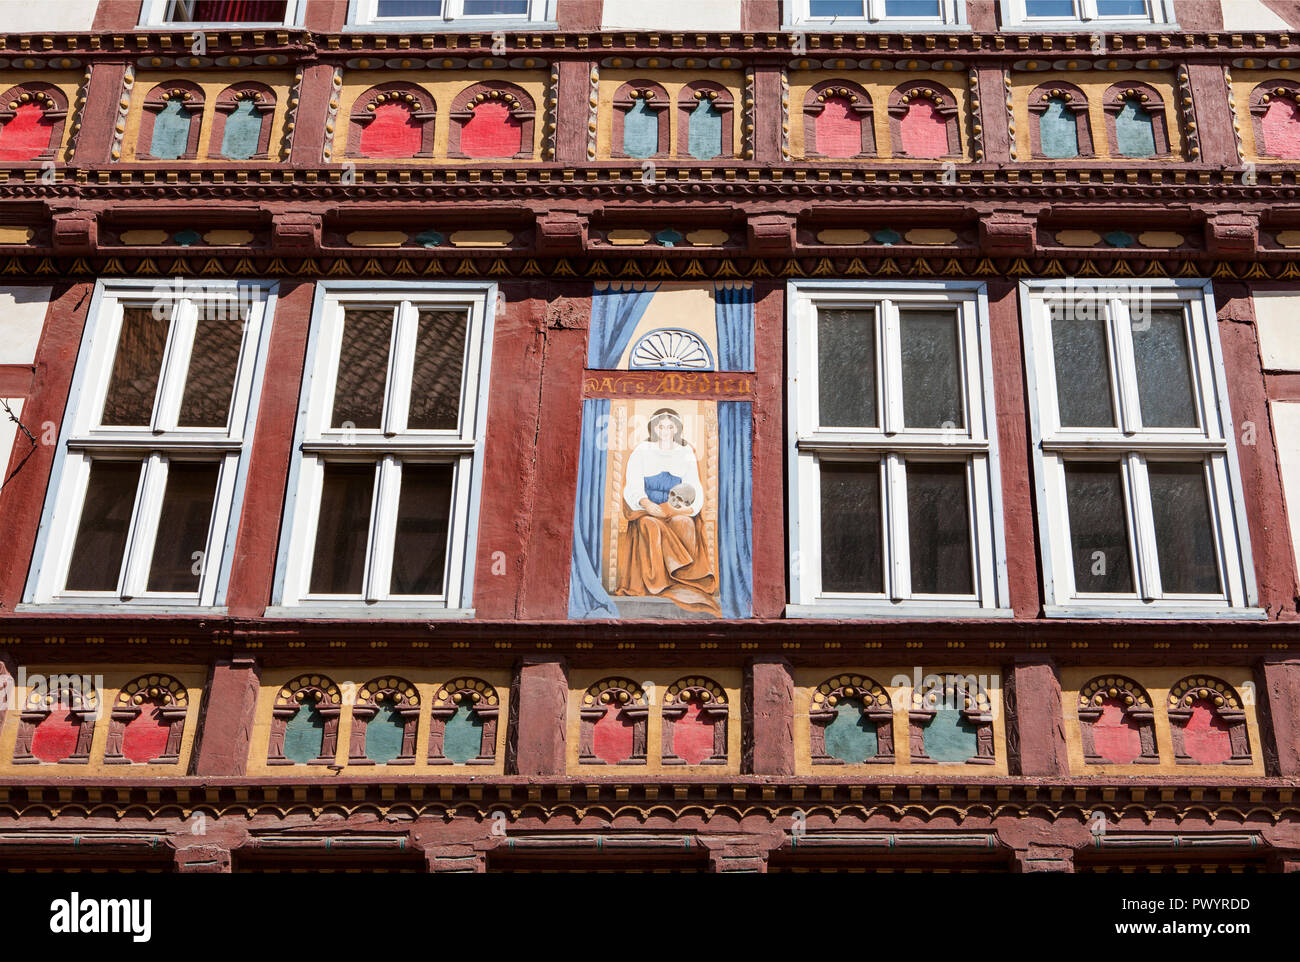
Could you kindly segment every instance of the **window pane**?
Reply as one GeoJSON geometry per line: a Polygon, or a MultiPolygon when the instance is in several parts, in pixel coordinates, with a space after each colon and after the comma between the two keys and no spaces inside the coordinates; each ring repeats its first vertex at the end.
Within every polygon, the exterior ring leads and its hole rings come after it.
{"type": "Polygon", "coordinates": [[[1218,594],[1222,591],[1218,570],[1204,465],[1200,463],[1171,463],[1149,462],[1148,469],[1162,588],[1164,593],[1218,594]]]}
{"type": "Polygon", "coordinates": [[[182,427],[225,427],[228,420],[244,326],[243,319],[229,316],[235,312],[233,305],[219,304],[201,305],[177,424],[182,427]]]}
{"type": "Polygon", "coordinates": [[[819,422],[825,426],[878,427],[877,402],[875,334],[875,312],[870,309],[818,310],[818,332],[819,422]]]}
{"type": "Polygon", "coordinates": [[[468,17],[502,15],[527,16],[529,7],[529,0],[464,0],[463,15],[468,17]]]}
{"type": "Polygon", "coordinates": [[[378,0],[376,15],[381,18],[417,18],[442,17],[442,0],[378,0]]]}
{"type": "Polygon", "coordinates": [[[456,429],[458,422],[467,317],[464,311],[434,310],[420,310],[408,419],[408,429],[456,429]]]}
{"type": "Polygon", "coordinates": [[[66,585],[68,590],[116,590],[126,545],[142,463],[135,461],[94,461],[91,466],[88,484],[70,564],[66,585]]]}
{"type": "Polygon", "coordinates": [[[882,534],[880,496],[880,463],[875,461],[862,463],[822,461],[821,466],[821,549],[822,591],[829,592],[883,593],[882,534]]]}
{"type": "Polygon", "coordinates": [[[885,7],[885,15],[889,17],[906,18],[937,18],[940,14],[939,0],[886,0],[885,7]]]}
{"type": "Polygon", "coordinates": [[[1073,0],[1026,0],[1026,16],[1031,17],[1075,18],[1076,14],[1073,0]]]}
{"type": "Polygon", "coordinates": [[[199,588],[202,554],[206,552],[210,525],[220,466],[215,463],[192,463],[171,461],[168,466],[166,486],[147,587],[151,591],[197,592],[199,588]]]}
{"type": "Polygon", "coordinates": [[[367,541],[371,512],[375,464],[327,464],[325,467],[310,586],[311,594],[359,594],[363,591],[367,541]]]}
{"type": "Polygon", "coordinates": [[[397,519],[390,591],[394,594],[413,595],[442,595],[448,531],[451,508],[453,467],[448,464],[406,464],[402,468],[402,480],[397,519]]]}
{"type": "Polygon", "coordinates": [[[1147,0],[1097,0],[1097,11],[1099,16],[1104,17],[1137,16],[1148,16],[1147,0]]]}
{"type": "Polygon", "coordinates": [[[961,393],[960,354],[956,314],[948,311],[906,311],[900,313],[904,420],[905,427],[936,429],[945,428],[963,428],[965,424],[961,393]]]}
{"type": "Polygon", "coordinates": [[[286,0],[194,0],[190,3],[174,0],[170,7],[167,19],[172,22],[233,23],[283,22],[285,15],[286,0]]]}
{"type": "Polygon", "coordinates": [[[860,18],[864,16],[864,8],[865,0],[809,0],[810,17],[819,18],[848,17],[860,18]]]}
{"type": "Polygon", "coordinates": [[[907,488],[910,564],[913,594],[974,594],[967,489],[966,463],[923,464],[907,462],[907,488]]]}
{"type": "Polygon", "coordinates": [[[1063,427],[1113,427],[1115,423],[1105,321],[1100,306],[1091,302],[1074,302],[1069,305],[1053,305],[1052,336],[1060,421],[1063,427]]]}
{"type": "Polygon", "coordinates": [[[123,312],[123,319],[100,424],[111,426],[147,426],[150,422],[158,386],[169,325],[170,309],[168,304],[168,313],[160,320],[155,318],[151,309],[146,307],[126,307],[123,312]]]}
{"type": "Polygon", "coordinates": [[[1133,587],[1130,554],[1120,465],[1115,463],[1070,462],[1065,465],[1066,490],[1076,587],[1077,592],[1132,593],[1133,587]]]}
{"type": "Polygon", "coordinates": [[[1192,384],[1184,314],[1180,309],[1151,310],[1149,318],[1134,317],[1133,341],[1142,419],[1144,427],[1196,427],[1198,422],[1192,384]]]}
{"type": "Polygon", "coordinates": [[[346,309],[331,423],[331,427],[381,428],[386,387],[393,318],[393,307],[377,309],[346,309]]]}

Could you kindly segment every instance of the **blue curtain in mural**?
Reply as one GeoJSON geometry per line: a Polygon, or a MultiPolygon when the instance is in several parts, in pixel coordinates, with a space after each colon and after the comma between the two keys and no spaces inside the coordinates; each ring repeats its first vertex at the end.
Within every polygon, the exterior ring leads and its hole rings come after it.
{"type": "Polygon", "coordinates": [[[750,402],[718,401],[719,443],[719,554],[720,604],[724,618],[748,618],[752,612],[752,510],[751,439],[752,409],[750,402]]]}
{"type": "Polygon", "coordinates": [[[578,472],[569,599],[569,617],[574,619],[587,618],[618,618],[620,613],[602,584],[601,567],[603,504],[606,481],[606,452],[610,403],[609,399],[588,399],[583,402],[581,441],[578,472]]]}
{"type": "Polygon", "coordinates": [[[754,369],[754,309],[753,290],[751,286],[732,286],[720,285],[715,288],[715,310],[718,350],[718,371],[749,371],[754,369]]]}
{"type": "Polygon", "coordinates": [[[587,367],[593,369],[613,369],[631,339],[634,329],[646,310],[657,286],[648,289],[645,285],[611,286],[593,291],[592,314],[590,327],[587,367]]]}

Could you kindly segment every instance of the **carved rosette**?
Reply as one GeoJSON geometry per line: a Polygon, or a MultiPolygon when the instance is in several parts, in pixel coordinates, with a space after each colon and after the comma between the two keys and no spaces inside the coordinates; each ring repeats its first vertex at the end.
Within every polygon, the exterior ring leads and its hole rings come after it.
{"type": "Polygon", "coordinates": [[[649,708],[645,693],[637,683],[625,678],[612,677],[601,680],[590,686],[584,694],[579,712],[580,724],[579,759],[581,764],[602,765],[607,763],[596,755],[594,748],[596,723],[607,714],[611,706],[619,706],[619,717],[631,722],[633,729],[633,744],[631,756],[617,763],[625,765],[642,765],[646,764],[649,708]]]}
{"type": "Polygon", "coordinates": [[[376,763],[366,756],[366,736],[368,724],[386,704],[392,705],[402,720],[403,732],[400,754],[386,763],[392,765],[413,765],[415,760],[415,746],[420,708],[419,694],[413,685],[404,679],[396,677],[385,677],[372,680],[362,687],[352,708],[352,723],[349,741],[349,765],[372,765],[376,763]]]}
{"type": "Polygon", "coordinates": [[[1205,705],[1227,726],[1231,756],[1224,764],[1250,764],[1252,760],[1246,724],[1246,715],[1240,697],[1233,687],[1222,680],[1209,676],[1189,676],[1178,681],[1169,691],[1168,708],[1175,760],[1178,764],[1201,764],[1187,753],[1185,743],[1185,727],[1192,717],[1194,707],[1199,703],[1205,705]]]}
{"type": "Polygon", "coordinates": [[[444,755],[444,741],[447,722],[463,707],[472,710],[481,723],[481,741],[478,755],[464,763],[470,765],[492,765],[496,759],[497,731],[500,712],[500,699],[496,688],[479,678],[463,677],[452,680],[441,686],[435,694],[431,709],[429,750],[427,760],[430,765],[446,765],[457,764],[444,755]]]}
{"type": "Polygon", "coordinates": [[[827,753],[825,745],[825,731],[837,716],[837,707],[844,703],[859,704],[864,715],[876,724],[877,754],[865,761],[869,764],[893,764],[895,752],[892,726],[893,712],[890,695],[884,687],[867,676],[845,674],[825,681],[814,691],[810,711],[810,753],[813,764],[842,765],[844,761],[827,753]]]}
{"type": "Polygon", "coordinates": [[[1122,707],[1125,717],[1138,723],[1141,754],[1132,764],[1157,764],[1159,760],[1154,725],[1154,708],[1145,689],[1130,678],[1116,675],[1095,678],[1086,683],[1079,691],[1078,717],[1080,721],[1080,731],[1085,764],[1098,764],[1108,762],[1096,750],[1093,726],[1100,718],[1106,701],[1118,701],[1122,707]]]}
{"type": "Polygon", "coordinates": [[[678,721],[687,715],[690,704],[699,705],[699,717],[712,721],[713,746],[711,755],[699,763],[705,765],[726,765],[729,707],[726,694],[720,685],[705,677],[685,677],[677,680],[667,689],[661,710],[663,721],[661,760],[664,765],[687,765],[687,761],[676,754],[674,736],[678,721]]]}
{"type": "Polygon", "coordinates": [[[276,697],[273,709],[267,761],[269,765],[292,765],[297,763],[284,756],[284,742],[288,723],[299,711],[314,706],[325,722],[320,756],[306,764],[333,765],[337,749],[338,728],[342,707],[341,695],[337,686],[326,676],[314,674],[303,674],[281,688],[276,697]]]}
{"type": "Polygon", "coordinates": [[[979,685],[971,686],[950,680],[945,676],[944,687],[912,692],[908,715],[909,749],[911,762],[919,764],[932,764],[936,762],[925,749],[924,730],[932,722],[940,708],[958,708],[963,719],[976,729],[976,754],[965,760],[964,764],[979,765],[993,765],[995,760],[992,706],[988,692],[979,685]]]}
{"type": "Polygon", "coordinates": [[[39,764],[43,761],[31,753],[37,727],[56,711],[67,711],[79,725],[73,753],[59,760],[59,764],[84,764],[88,762],[95,724],[100,710],[99,696],[96,690],[82,691],[74,686],[50,691],[34,691],[29,693],[20,717],[13,758],[14,764],[39,764]]]}
{"type": "Polygon", "coordinates": [[[160,719],[167,725],[168,733],[162,753],[147,764],[174,764],[178,762],[185,722],[188,714],[188,692],[185,686],[173,677],[163,674],[152,674],[137,677],[122,688],[117,695],[111,714],[104,760],[105,764],[130,764],[131,760],[122,755],[123,742],[127,726],[145,711],[156,711],[160,719]]]}

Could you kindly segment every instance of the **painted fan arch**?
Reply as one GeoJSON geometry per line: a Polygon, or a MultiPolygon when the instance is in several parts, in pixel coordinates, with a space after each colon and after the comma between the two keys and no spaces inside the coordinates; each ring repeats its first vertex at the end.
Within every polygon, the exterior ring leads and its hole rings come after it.
{"type": "Polygon", "coordinates": [[[661,85],[648,80],[634,80],[620,86],[616,92],[613,104],[612,155],[640,159],[667,156],[670,141],[669,122],[671,101],[666,91],[661,85]]]}
{"type": "Polygon", "coordinates": [[[145,98],[136,154],[140,159],[169,160],[188,160],[197,158],[200,138],[205,97],[203,90],[197,84],[184,80],[169,80],[154,87],[145,98]]]}
{"type": "Polygon", "coordinates": [[[422,87],[408,82],[390,82],[369,88],[355,101],[350,118],[348,142],[348,156],[391,159],[431,157],[433,153],[435,110],[433,97],[422,87]]]}
{"type": "Polygon", "coordinates": [[[1255,137],[1257,155],[1261,157],[1283,159],[1300,159],[1300,83],[1288,80],[1270,80],[1255,87],[1249,98],[1249,105],[1255,137]]]}
{"type": "Polygon", "coordinates": [[[677,155],[700,160],[733,156],[733,98],[725,86],[707,81],[695,81],[684,86],[678,96],[679,125],[677,155]]]}
{"type": "Polygon", "coordinates": [[[807,92],[803,106],[805,153],[808,157],[850,158],[873,156],[876,152],[874,132],[873,107],[869,94],[859,85],[848,81],[832,80],[817,84],[807,92]]]}
{"type": "Polygon", "coordinates": [[[0,98],[0,161],[30,161],[54,159],[61,144],[67,113],[66,96],[52,84],[32,83],[9,88],[0,98]]]}
{"type": "Polygon", "coordinates": [[[1112,155],[1116,157],[1143,158],[1167,156],[1170,150],[1162,98],[1156,89],[1145,83],[1114,84],[1102,98],[1112,155]]]}
{"type": "Polygon", "coordinates": [[[532,97],[522,88],[514,84],[493,80],[471,85],[460,92],[454,99],[451,107],[448,155],[453,158],[527,159],[534,157],[534,134],[535,106],[532,97]]]}
{"type": "Polygon", "coordinates": [[[275,92],[265,84],[253,82],[242,82],[228,87],[219,94],[216,101],[209,155],[232,160],[268,159],[273,120],[277,101],[275,92]]]}
{"type": "Polygon", "coordinates": [[[958,126],[959,112],[956,99],[947,87],[932,81],[925,80],[901,85],[890,93],[889,104],[890,126],[895,156],[922,159],[933,159],[959,155],[961,150],[958,126]]]}
{"type": "Polygon", "coordinates": [[[1029,95],[1031,153],[1035,158],[1062,159],[1093,156],[1093,149],[1086,95],[1076,85],[1060,82],[1050,82],[1037,86],[1029,95]]]}

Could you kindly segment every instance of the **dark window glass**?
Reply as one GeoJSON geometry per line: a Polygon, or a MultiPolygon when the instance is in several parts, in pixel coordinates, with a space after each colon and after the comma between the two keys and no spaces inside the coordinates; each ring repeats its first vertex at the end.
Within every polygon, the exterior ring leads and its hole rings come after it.
{"type": "Polygon", "coordinates": [[[225,427],[228,422],[243,332],[243,319],[230,317],[224,305],[201,305],[188,371],[177,422],[179,427],[225,427]]]}
{"type": "Polygon", "coordinates": [[[939,0],[886,0],[885,7],[885,13],[886,17],[907,18],[932,18],[940,16],[940,5],[939,0]]]}
{"type": "Polygon", "coordinates": [[[910,564],[913,594],[974,594],[967,489],[966,463],[923,464],[908,461],[907,466],[907,488],[910,564]]]}
{"type": "Polygon", "coordinates": [[[442,0],[378,0],[376,16],[382,18],[417,18],[442,17],[442,0]]]}
{"type": "Polygon", "coordinates": [[[449,521],[451,509],[453,467],[448,464],[420,464],[404,463],[402,469],[402,480],[396,527],[390,593],[406,595],[442,595],[449,521]]]}
{"type": "Polygon", "coordinates": [[[1031,17],[1044,17],[1071,18],[1076,16],[1074,0],[1026,0],[1026,16],[1031,17]]]}
{"type": "Polygon", "coordinates": [[[1148,471],[1162,589],[1164,593],[1218,594],[1222,591],[1212,528],[1212,520],[1204,466],[1201,462],[1185,463],[1148,462],[1148,471]]]}
{"type": "Polygon", "coordinates": [[[68,590],[107,591],[117,590],[142,463],[135,461],[94,461],[91,466],[88,484],[70,564],[66,585],[68,590]]]}
{"type": "Polygon", "coordinates": [[[961,393],[960,352],[956,314],[949,311],[902,311],[900,315],[900,332],[902,364],[904,424],[907,428],[939,429],[946,427],[963,428],[965,424],[961,393]]]}
{"type": "Polygon", "coordinates": [[[882,537],[879,462],[823,462],[821,466],[821,548],[822,590],[828,592],[883,593],[882,537]]]}
{"type": "Polygon", "coordinates": [[[149,591],[198,592],[204,554],[207,549],[208,537],[220,466],[215,463],[196,463],[171,461],[168,466],[166,485],[147,586],[149,591]]]}
{"type": "Polygon", "coordinates": [[[857,18],[865,17],[865,0],[809,0],[810,16],[817,18],[850,17],[857,18]]]}
{"type": "Polygon", "coordinates": [[[375,471],[375,464],[325,464],[310,586],[312,594],[360,594],[363,590],[375,471]]]}
{"type": "Polygon", "coordinates": [[[1104,17],[1137,16],[1148,16],[1147,0],[1097,0],[1097,11],[1099,16],[1104,17]]]}
{"type": "Polygon", "coordinates": [[[166,18],[170,22],[223,23],[266,23],[283,22],[286,9],[286,0],[171,0],[166,18]]]}
{"type": "Polygon", "coordinates": [[[386,389],[393,320],[393,307],[378,309],[347,309],[345,313],[331,423],[333,428],[341,428],[350,423],[353,428],[381,428],[386,389]]]}
{"type": "Polygon", "coordinates": [[[467,319],[464,311],[428,310],[421,309],[419,314],[408,422],[408,429],[455,429],[458,423],[467,319]]]}
{"type": "Polygon", "coordinates": [[[1133,589],[1132,571],[1121,472],[1119,463],[1069,462],[1065,466],[1067,500],[1076,590],[1088,593],[1131,593],[1133,589]]]}
{"type": "Polygon", "coordinates": [[[1089,301],[1053,306],[1052,336],[1060,422],[1066,427],[1111,427],[1115,426],[1105,318],[1101,315],[1101,306],[1089,301]]]}
{"type": "Polygon", "coordinates": [[[502,15],[527,16],[529,7],[529,0],[465,0],[462,14],[466,17],[502,15]]]}
{"type": "Polygon", "coordinates": [[[1184,314],[1181,310],[1160,309],[1151,311],[1149,318],[1134,317],[1133,342],[1142,419],[1144,427],[1196,427],[1198,422],[1194,398],[1184,314]]]}
{"type": "Polygon", "coordinates": [[[879,424],[877,410],[875,312],[869,309],[818,310],[818,359],[819,421],[823,426],[875,427],[879,424]]]}
{"type": "Polygon", "coordinates": [[[151,308],[127,306],[123,312],[123,319],[100,423],[107,426],[146,426],[150,423],[159,381],[169,326],[170,312],[160,320],[155,318],[151,308]]]}

